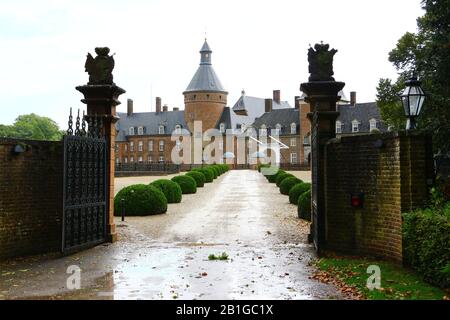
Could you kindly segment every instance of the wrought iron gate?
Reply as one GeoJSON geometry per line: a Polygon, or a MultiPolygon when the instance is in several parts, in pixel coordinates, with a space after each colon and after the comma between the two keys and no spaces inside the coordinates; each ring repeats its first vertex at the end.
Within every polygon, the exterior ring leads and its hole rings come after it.
{"type": "Polygon", "coordinates": [[[69,253],[99,244],[105,241],[106,235],[107,201],[106,176],[106,166],[107,154],[106,141],[102,132],[103,122],[100,116],[84,116],[80,119],[79,109],[76,119],[75,130],[73,130],[72,108],[69,117],[69,127],[64,138],[64,168],[63,195],[62,252],[69,253]],[[86,131],[86,121],[88,126],[86,131]]]}

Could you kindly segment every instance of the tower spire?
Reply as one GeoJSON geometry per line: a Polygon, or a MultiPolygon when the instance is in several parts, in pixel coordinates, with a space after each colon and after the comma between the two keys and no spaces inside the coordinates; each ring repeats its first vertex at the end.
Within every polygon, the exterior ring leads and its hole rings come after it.
{"type": "Polygon", "coordinates": [[[211,55],[212,51],[209,46],[205,37],[205,41],[200,51],[201,56],[201,60],[200,65],[211,65],[211,55]]]}

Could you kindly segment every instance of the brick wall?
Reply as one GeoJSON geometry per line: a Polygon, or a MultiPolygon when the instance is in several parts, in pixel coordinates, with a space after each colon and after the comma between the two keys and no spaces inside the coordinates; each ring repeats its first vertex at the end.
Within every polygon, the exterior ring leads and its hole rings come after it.
{"type": "Polygon", "coordinates": [[[427,198],[428,190],[428,184],[433,175],[432,162],[432,154],[429,149],[430,143],[427,137],[417,135],[395,134],[345,137],[332,140],[326,146],[325,198],[326,204],[326,248],[331,250],[349,253],[375,256],[397,261],[402,261],[402,235],[401,231],[402,221],[401,214],[424,204],[427,198]],[[351,206],[351,195],[363,192],[365,197],[363,208],[356,209],[351,206]]]}
{"type": "Polygon", "coordinates": [[[51,252],[60,250],[61,240],[62,195],[63,155],[63,146],[61,142],[31,141],[8,139],[0,139],[0,259],[18,256],[51,252]],[[26,152],[15,155],[12,151],[19,142],[24,148],[26,152]]]}

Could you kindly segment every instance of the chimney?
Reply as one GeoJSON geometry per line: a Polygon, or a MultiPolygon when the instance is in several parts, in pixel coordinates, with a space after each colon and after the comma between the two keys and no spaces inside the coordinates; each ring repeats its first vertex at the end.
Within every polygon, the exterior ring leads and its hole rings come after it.
{"type": "Polygon", "coordinates": [[[161,111],[161,99],[160,97],[156,97],[156,113],[160,113],[161,111]]]}
{"type": "Polygon", "coordinates": [[[300,108],[300,96],[295,96],[294,107],[294,109],[299,110],[300,108]]]}
{"type": "Polygon", "coordinates": [[[168,107],[166,103],[163,107],[163,112],[168,112],[168,107]]]}
{"type": "Polygon", "coordinates": [[[130,116],[133,114],[133,101],[132,99],[128,99],[127,102],[127,115],[130,116]]]}
{"type": "Polygon", "coordinates": [[[179,108],[178,107],[174,107],[173,110],[174,111],[179,111],[179,108]]]}
{"type": "Polygon", "coordinates": [[[280,90],[273,90],[273,101],[279,104],[280,104],[281,94],[280,90]]]}
{"type": "Polygon", "coordinates": [[[353,106],[357,105],[356,104],[356,92],[352,91],[351,93],[350,91],[350,104],[353,106]]]}
{"type": "Polygon", "coordinates": [[[265,112],[268,113],[266,112],[271,112],[272,110],[272,103],[273,103],[272,99],[265,99],[265,112]]]}

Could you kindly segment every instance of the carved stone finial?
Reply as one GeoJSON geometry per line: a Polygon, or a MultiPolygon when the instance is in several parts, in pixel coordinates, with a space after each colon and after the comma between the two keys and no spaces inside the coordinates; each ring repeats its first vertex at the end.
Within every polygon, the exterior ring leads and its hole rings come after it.
{"type": "Polygon", "coordinates": [[[332,81],[336,80],[332,77],[334,75],[333,68],[333,58],[337,51],[336,49],[329,50],[329,45],[321,43],[322,44],[315,44],[314,48],[310,47],[308,51],[309,72],[310,74],[309,81],[332,81]]]}
{"type": "Polygon", "coordinates": [[[85,70],[89,75],[89,80],[88,85],[102,85],[100,84],[109,85],[114,85],[112,72],[115,64],[114,60],[113,55],[109,56],[110,49],[106,47],[98,47],[94,49],[97,55],[94,59],[91,54],[88,53],[85,65],[85,70]]]}

